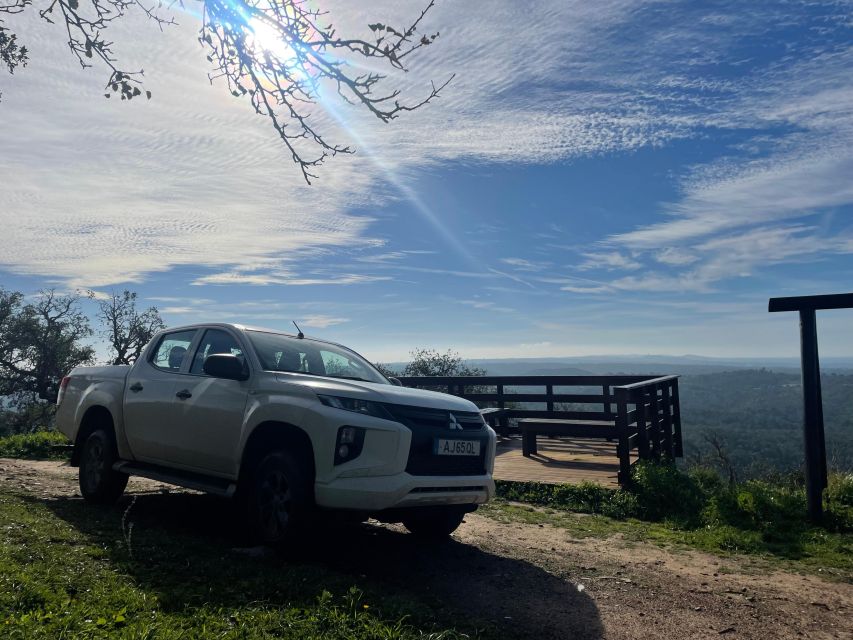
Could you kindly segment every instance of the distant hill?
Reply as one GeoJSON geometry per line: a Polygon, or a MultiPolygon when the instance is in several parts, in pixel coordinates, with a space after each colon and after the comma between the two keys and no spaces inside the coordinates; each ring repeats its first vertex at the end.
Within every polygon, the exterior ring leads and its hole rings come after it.
{"type": "MultiPolygon", "coordinates": [[[[690,374],[717,373],[726,371],[764,368],[775,372],[797,374],[800,370],[799,358],[717,358],[691,355],[677,356],[653,355],[618,355],[614,356],[597,356],[541,358],[471,359],[465,360],[471,365],[485,369],[491,375],[595,375],[618,374],[638,375],[653,374],[690,374]]],[[[823,372],[853,373],[853,358],[843,357],[827,357],[820,360],[823,372]]],[[[405,367],[405,362],[389,363],[390,368],[399,370],[405,367]]]]}

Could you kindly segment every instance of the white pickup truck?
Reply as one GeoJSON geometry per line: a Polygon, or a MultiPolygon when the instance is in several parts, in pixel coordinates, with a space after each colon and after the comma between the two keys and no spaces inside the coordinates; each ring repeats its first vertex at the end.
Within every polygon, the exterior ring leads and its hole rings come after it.
{"type": "Polygon", "coordinates": [[[201,324],[160,331],[133,366],[78,367],[61,381],[56,423],[74,445],[71,464],[79,466],[80,492],[89,502],[112,503],[122,495],[129,475],[137,475],[241,500],[250,530],[264,543],[284,543],[304,529],[317,509],[345,510],[358,518],[403,523],[414,534],[445,537],[458,527],[464,515],[494,496],[493,470],[496,438],[473,403],[456,396],[398,386],[400,381],[388,379],[360,355],[338,344],[233,324],[201,324]]]}

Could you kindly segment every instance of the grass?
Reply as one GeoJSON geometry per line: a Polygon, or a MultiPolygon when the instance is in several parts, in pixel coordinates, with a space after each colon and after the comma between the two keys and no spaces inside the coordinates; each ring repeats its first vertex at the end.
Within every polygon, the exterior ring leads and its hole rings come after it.
{"type": "Polygon", "coordinates": [[[714,474],[702,469],[684,473],[669,465],[641,464],[635,466],[632,491],[607,489],[593,484],[571,485],[546,485],[531,483],[498,483],[499,499],[482,512],[495,518],[541,524],[546,522],[566,529],[575,537],[608,537],[617,534],[628,540],[690,547],[717,554],[744,554],[783,564],[792,569],[814,572],[853,583],[853,475],[832,474],[826,496],[826,518],[821,526],[810,525],[806,519],[805,495],[801,480],[795,476],[783,476],[751,481],[729,488],[714,474]]]}
{"type": "MultiPolygon", "coordinates": [[[[0,529],[4,534],[0,550],[0,638],[57,638],[212,639],[301,638],[345,639],[454,639],[481,634],[475,620],[460,630],[443,628],[432,620],[455,619],[434,602],[319,563],[272,557],[253,558],[233,551],[230,538],[214,533],[199,536],[199,525],[203,531],[222,525],[222,503],[206,496],[176,495],[141,497],[123,523],[121,508],[97,508],[72,499],[43,500],[0,489],[0,529]],[[196,521],[218,511],[213,520],[198,525],[196,521]],[[167,529],[158,526],[159,521],[178,524],[167,529]]],[[[340,540],[329,549],[347,551],[340,540]]]]}
{"type": "Polygon", "coordinates": [[[68,457],[67,451],[57,448],[69,444],[67,438],[62,434],[56,431],[40,431],[32,433],[11,435],[0,438],[0,457],[28,459],[63,459],[68,457]]]}

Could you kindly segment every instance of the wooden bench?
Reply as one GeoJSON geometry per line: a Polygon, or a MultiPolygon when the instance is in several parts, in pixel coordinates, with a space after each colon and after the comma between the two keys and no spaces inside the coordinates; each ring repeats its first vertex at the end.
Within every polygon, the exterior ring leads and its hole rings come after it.
{"type": "Polygon", "coordinates": [[[526,458],[537,453],[536,435],[588,438],[597,438],[612,440],[618,437],[615,420],[579,420],[523,418],[518,420],[518,425],[522,433],[522,453],[526,458]]]}

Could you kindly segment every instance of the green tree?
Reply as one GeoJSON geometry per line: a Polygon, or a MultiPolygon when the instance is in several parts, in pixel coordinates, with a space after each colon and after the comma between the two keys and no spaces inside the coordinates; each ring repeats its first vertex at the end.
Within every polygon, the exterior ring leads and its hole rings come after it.
{"type": "MultiPolygon", "coordinates": [[[[346,36],[339,35],[327,12],[313,8],[307,0],[189,0],[178,3],[203,16],[199,39],[211,64],[210,80],[223,82],[234,97],[247,99],[256,113],[268,119],[309,184],[315,170],[327,157],[354,152],[351,147],[328,141],[309,113],[323,91],[325,101],[337,96],[346,103],[359,105],[385,123],[432,101],[453,77],[439,85],[434,84],[418,98],[405,102],[399,89],[386,87],[387,75],[379,70],[406,71],[412,53],[433,43],[439,34],[421,31],[421,23],[434,4],[433,0],[407,24],[394,26],[377,21],[366,25],[362,32],[346,36]]],[[[125,22],[130,14],[143,14],[160,29],[177,23],[171,12],[175,2],[145,2],[141,0],[46,0],[39,14],[46,22],[57,23],[78,63],[84,68],[98,65],[108,73],[104,96],[130,100],[144,94],[149,100],[152,94],[143,87],[143,71],[128,70],[120,64],[111,36],[111,26],[125,22]]],[[[0,59],[10,73],[27,62],[28,50],[17,42],[17,36],[3,21],[32,10],[32,0],[0,0],[0,59]]]]}
{"type": "Polygon", "coordinates": [[[412,360],[405,367],[402,373],[403,376],[481,376],[486,374],[485,370],[467,365],[458,353],[451,350],[441,353],[435,350],[418,348],[411,352],[412,360]]]}
{"type": "Polygon", "coordinates": [[[82,342],[92,334],[88,320],[80,309],[78,295],[60,295],[54,290],[41,291],[32,302],[27,302],[23,294],[0,289],[0,394],[16,411],[12,412],[16,418],[12,427],[16,430],[25,430],[48,423],[51,419],[60,379],[78,365],[90,363],[95,355],[92,347],[82,342]]]}
{"type": "Polygon", "coordinates": [[[153,306],[141,311],[136,309],[137,293],[125,290],[120,294],[112,293],[109,298],[100,301],[97,316],[103,327],[101,334],[110,344],[111,365],[129,365],[136,361],[143,349],[158,331],[166,327],[157,308],[153,306]]]}

